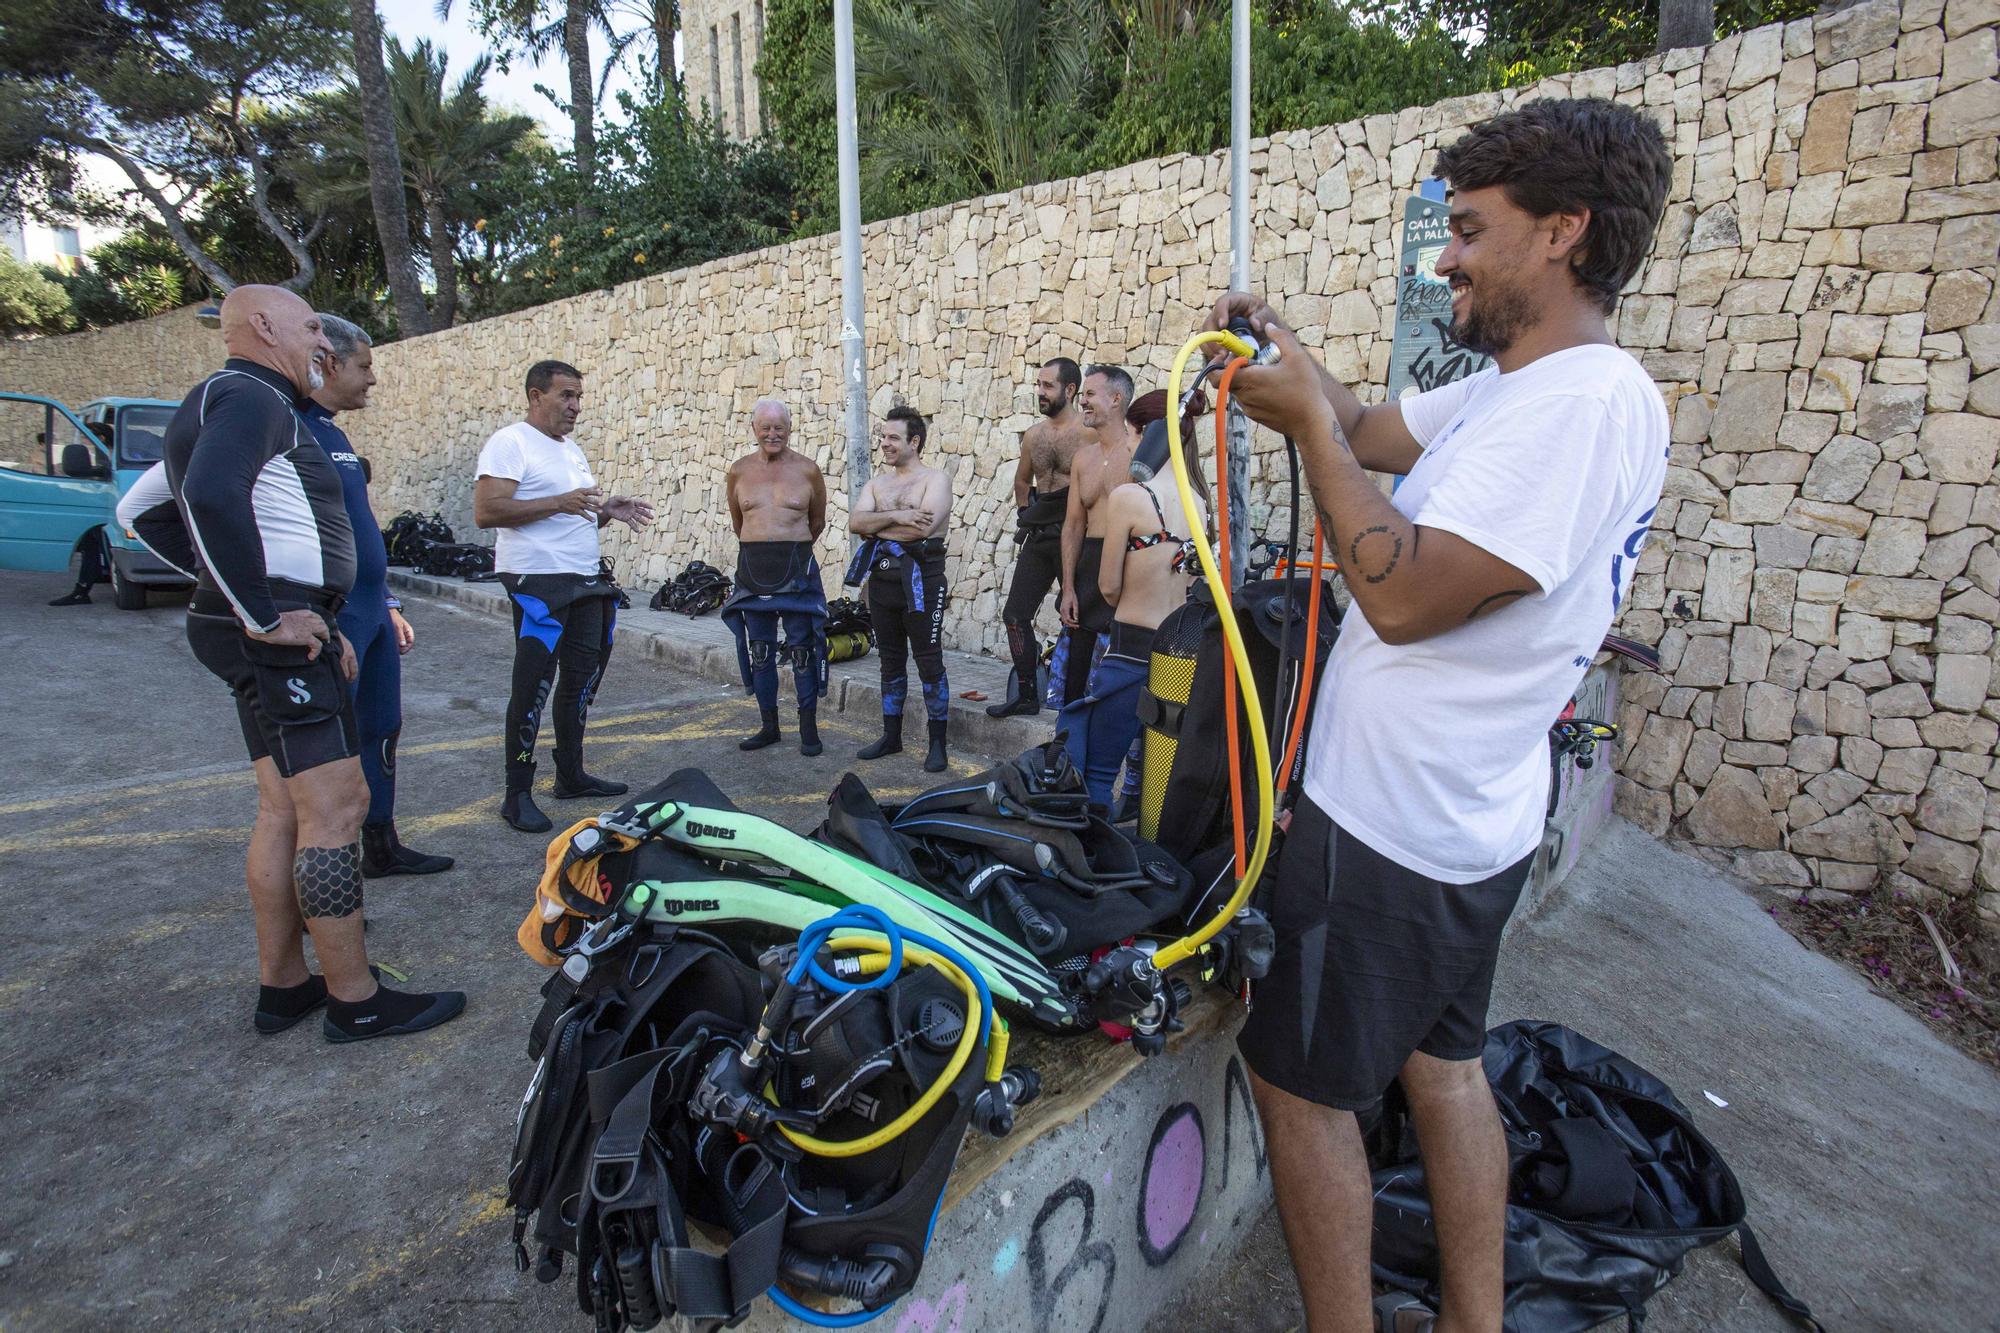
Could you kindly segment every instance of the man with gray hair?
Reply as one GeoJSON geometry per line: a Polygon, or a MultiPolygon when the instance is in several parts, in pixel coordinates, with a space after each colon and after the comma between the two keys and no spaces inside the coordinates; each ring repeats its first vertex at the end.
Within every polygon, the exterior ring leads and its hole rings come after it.
{"type": "Polygon", "coordinates": [[[387,586],[386,546],[368,498],[368,468],[332,417],[338,412],[364,409],[376,380],[372,367],[372,341],[364,329],[338,316],[320,313],[321,331],[333,353],[321,357],[322,383],[301,412],[311,432],[333,462],[343,488],[345,507],[355,536],[356,570],[353,586],[337,617],[340,633],[353,646],[359,670],[351,685],[361,749],[360,760],[369,791],[369,806],[362,828],[362,874],[367,877],[437,873],[454,865],[451,857],[423,854],[401,844],[394,821],[396,752],[401,726],[399,657],[413,647],[416,635],[387,586]]]}
{"type": "Polygon", "coordinates": [[[741,677],[758,702],[761,729],[740,743],[741,750],[759,750],[780,740],[778,721],[778,665],[781,655],[791,666],[797,699],[801,753],[810,758],[823,750],[816,728],[816,703],[826,684],[825,627],[827,604],[812,546],[825,528],[827,496],[823,473],[813,461],[789,448],[793,415],[784,401],[765,397],[752,406],[751,423],[755,450],[730,465],[725,486],[732,525],[740,544],[734,592],[720,614],[736,636],[741,677]]]}

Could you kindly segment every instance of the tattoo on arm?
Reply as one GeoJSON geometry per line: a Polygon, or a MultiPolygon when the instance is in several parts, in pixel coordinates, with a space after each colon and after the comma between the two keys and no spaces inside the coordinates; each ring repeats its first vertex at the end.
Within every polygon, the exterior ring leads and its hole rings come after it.
{"type": "MultiPolygon", "coordinates": [[[[1352,540],[1349,547],[1350,569],[1359,574],[1370,584],[1380,584],[1392,573],[1399,563],[1404,544],[1403,538],[1386,525],[1377,525],[1365,529],[1352,540]],[[1372,556],[1364,565],[1360,548],[1364,541],[1378,535],[1388,538],[1392,545],[1386,556],[1372,556]]],[[[1381,542],[1370,544],[1379,549],[1381,542]]]]}
{"type": "Polygon", "coordinates": [[[1484,599],[1476,605],[1466,618],[1467,623],[1492,610],[1498,610],[1500,605],[1507,604],[1529,594],[1527,590],[1509,590],[1494,594],[1484,599]]]}

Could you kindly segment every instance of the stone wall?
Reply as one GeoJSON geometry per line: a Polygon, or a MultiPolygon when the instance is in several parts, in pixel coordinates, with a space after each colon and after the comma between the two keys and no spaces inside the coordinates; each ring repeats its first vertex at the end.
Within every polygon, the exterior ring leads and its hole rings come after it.
{"type": "MultiPolygon", "coordinates": [[[[1535,96],[1610,95],[1657,116],[1676,151],[1675,188],[1654,252],[1617,315],[1616,334],[1648,367],[1674,412],[1674,466],[1621,628],[1661,648],[1670,676],[1626,680],[1620,808],[1658,834],[1674,828],[1761,880],[1847,893],[1886,880],[1911,893],[1982,893],[2000,911],[1994,624],[2000,620],[2000,491],[1992,476],[2000,424],[2000,337],[1993,289],[2000,238],[1998,0],[1875,0],[1826,17],[1757,29],[1704,48],[1257,142],[1253,285],[1274,294],[1335,373],[1378,400],[1386,377],[1401,204],[1441,143],[1506,106],[1535,96]]],[[[760,394],[784,395],[797,410],[796,444],[828,471],[835,509],[821,555],[834,583],[845,521],[834,237],[736,257],[382,348],[376,404],[349,427],[374,464],[380,511],[437,507],[464,530],[478,444],[519,410],[521,371],[542,355],[572,359],[588,373],[581,441],[608,486],[653,496],[663,521],[641,537],[613,527],[607,545],[628,583],[651,588],[693,558],[732,564],[722,469],[748,447],[747,410],[760,394]]],[[[995,650],[1011,546],[1010,475],[1019,433],[1035,420],[1031,368],[1055,354],[1133,364],[1149,389],[1228,275],[1226,157],[1172,157],[876,224],[864,236],[873,410],[906,400],[934,418],[932,453],[956,482],[952,643],[968,650],[995,650]]],[[[88,338],[0,345],[0,386],[32,381],[78,398],[193,382],[214,341],[176,316],[88,338]]],[[[1276,441],[1261,436],[1253,466],[1253,521],[1271,532],[1287,517],[1276,441]]]]}
{"type": "Polygon", "coordinates": [[[109,395],[177,399],[218,364],[223,349],[219,333],[201,326],[195,318],[196,305],[155,318],[57,338],[0,339],[0,390],[50,395],[76,409],[96,398],[109,395]]]}

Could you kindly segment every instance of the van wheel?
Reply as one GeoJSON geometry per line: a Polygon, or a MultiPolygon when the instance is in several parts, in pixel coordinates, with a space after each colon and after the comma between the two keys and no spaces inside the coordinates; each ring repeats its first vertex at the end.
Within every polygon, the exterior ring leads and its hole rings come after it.
{"type": "Polygon", "coordinates": [[[145,585],[134,582],[122,575],[118,562],[114,559],[111,563],[111,579],[116,608],[123,610],[144,610],[147,606],[147,590],[145,585]]]}

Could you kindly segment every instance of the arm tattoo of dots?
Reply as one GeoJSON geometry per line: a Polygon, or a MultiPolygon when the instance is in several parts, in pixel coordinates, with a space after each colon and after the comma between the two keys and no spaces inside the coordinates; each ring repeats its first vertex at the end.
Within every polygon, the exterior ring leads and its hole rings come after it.
{"type": "Polygon", "coordinates": [[[358,843],[340,847],[309,847],[299,849],[294,862],[295,886],[302,913],[305,918],[345,918],[361,911],[363,886],[358,843]]]}
{"type": "Polygon", "coordinates": [[[1349,546],[1350,564],[1369,584],[1378,584],[1384,581],[1397,566],[1404,547],[1403,538],[1385,525],[1377,525],[1364,530],[1353,539],[1349,546]],[[1359,547],[1364,540],[1377,533],[1390,536],[1393,546],[1384,565],[1378,572],[1370,572],[1362,568],[1359,547]]]}

